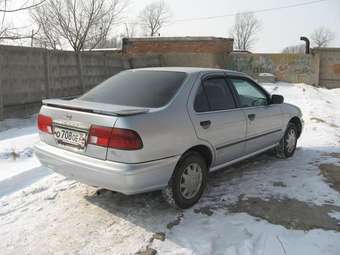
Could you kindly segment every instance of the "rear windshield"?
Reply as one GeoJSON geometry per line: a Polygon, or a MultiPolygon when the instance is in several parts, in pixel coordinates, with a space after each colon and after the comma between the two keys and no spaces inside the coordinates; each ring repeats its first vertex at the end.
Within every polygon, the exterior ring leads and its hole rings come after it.
{"type": "Polygon", "coordinates": [[[79,98],[81,100],[101,103],[130,106],[154,108],[165,106],[173,97],[183,82],[186,76],[186,74],[182,72],[158,71],[144,70],[131,70],[122,72],[110,78],[88,92],[79,98]]]}

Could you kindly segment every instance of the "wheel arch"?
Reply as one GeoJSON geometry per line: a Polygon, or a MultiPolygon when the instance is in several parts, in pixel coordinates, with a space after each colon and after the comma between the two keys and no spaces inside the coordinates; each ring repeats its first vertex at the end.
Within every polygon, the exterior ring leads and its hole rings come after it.
{"type": "Polygon", "coordinates": [[[197,152],[202,155],[202,157],[206,160],[208,169],[210,168],[212,164],[214,159],[214,155],[211,149],[211,148],[206,145],[202,144],[200,144],[192,147],[185,151],[183,154],[184,155],[189,152],[193,151],[197,152]]]}

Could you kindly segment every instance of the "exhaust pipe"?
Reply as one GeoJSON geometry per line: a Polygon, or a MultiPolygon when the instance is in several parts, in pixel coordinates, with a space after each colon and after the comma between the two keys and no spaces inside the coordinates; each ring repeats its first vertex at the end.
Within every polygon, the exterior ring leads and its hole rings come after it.
{"type": "Polygon", "coordinates": [[[305,52],[306,54],[310,54],[310,41],[307,37],[303,36],[302,37],[301,35],[300,40],[305,41],[306,46],[305,47],[305,52]]]}

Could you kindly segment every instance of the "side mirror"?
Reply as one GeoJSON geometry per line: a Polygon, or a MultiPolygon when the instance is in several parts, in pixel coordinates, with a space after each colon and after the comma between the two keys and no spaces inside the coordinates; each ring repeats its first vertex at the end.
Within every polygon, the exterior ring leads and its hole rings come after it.
{"type": "Polygon", "coordinates": [[[284,97],[280,95],[274,95],[276,94],[272,95],[271,100],[271,104],[282,104],[284,101],[284,97]]]}

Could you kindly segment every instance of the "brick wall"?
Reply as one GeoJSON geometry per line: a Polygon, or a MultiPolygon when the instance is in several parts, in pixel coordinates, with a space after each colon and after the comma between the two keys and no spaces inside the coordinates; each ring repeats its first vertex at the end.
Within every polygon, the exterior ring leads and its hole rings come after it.
{"type": "Polygon", "coordinates": [[[155,38],[139,38],[125,39],[123,42],[123,52],[128,55],[154,54],[177,53],[209,53],[213,54],[220,53],[227,53],[233,51],[233,40],[227,38],[205,37],[159,37],[155,38]]]}
{"type": "Polygon", "coordinates": [[[179,66],[202,67],[206,67],[223,68],[225,65],[225,58],[233,49],[233,40],[227,38],[205,37],[157,37],[155,38],[139,38],[125,39],[123,42],[123,53],[127,56],[131,57],[140,56],[156,56],[160,57],[162,66],[179,66]]]}

